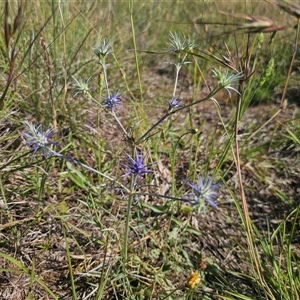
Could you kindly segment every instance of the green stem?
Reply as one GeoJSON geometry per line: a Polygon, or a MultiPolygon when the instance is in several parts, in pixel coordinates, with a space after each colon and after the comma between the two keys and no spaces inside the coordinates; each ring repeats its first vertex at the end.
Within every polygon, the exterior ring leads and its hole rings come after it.
{"type": "Polygon", "coordinates": [[[175,97],[176,93],[176,91],[178,80],[179,74],[181,67],[181,65],[176,65],[176,71],[175,80],[173,93],[173,97],[175,97]]]}
{"type": "Polygon", "coordinates": [[[113,109],[111,113],[114,118],[125,135],[126,136],[128,135],[127,132],[120,121],[116,115],[114,110],[113,109]]]}
{"type": "Polygon", "coordinates": [[[129,0],[130,21],[131,25],[132,35],[133,44],[135,60],[137,76],[139,85],[140,95],[140,99],[143,100],[143,92],[140,73],[139,67],[139,63],[137,53],[136,41],[135,36],[135,30],[133,16],[133,6],[134,2],[133,0],[129,0]]]}
{"type": "MultiPolygon", "coordinates": [[[[123,255],[124,262],[126,263],[128,259],[128,244],[129,228],[129,224],[131,220],[131,209],[133,201],[133,198],[135,194],[134,190],[135,186],[135,175],[133,174],[131,174],[130,187],[130,193],[128,197],[127,210],[126,220],[125,227],[124,236],[123,255]]],[[[134,147],[132,150],[132,158],[135,159],[136,157],[136,152],[134,147]]]]}
{"type": "Polygon", "coordinates": [[[100,64],[102,67],[104,75],[105,84],[107,91],[107,96],[109,97],[110,94],[108,85],[107,72],[107,67],[105,62],[105,58],[104,56],[102,61],[100,61],[100,64]]]}
{"type": "Polygon", "coordinates": [[[179,107],[173,110],[169,111],[163,116],[149,129],[139,138],[136,144],[138,144],[144,141],[150,133],[151,132],[161,123],[168,117],[171,115],[176,113],[182,110],[192,106],[198,104],[207,100],[210,100],[216,102],[212,97],[218,92],[225,87],[221,86],[212,91],[208,96],[204,98],[193,102],[184,106],[179,107]]]}

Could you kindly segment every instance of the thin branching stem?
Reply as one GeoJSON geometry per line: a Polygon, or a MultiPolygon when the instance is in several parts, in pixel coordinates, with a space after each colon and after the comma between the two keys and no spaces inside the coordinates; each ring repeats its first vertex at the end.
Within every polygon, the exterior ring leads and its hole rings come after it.
{"type": "Polygon", "coordinates": [[[115,179],[93,168],[72,158],[59,153],[55,151],[51,150],[51,152],[54,156],[65,159],[66,160],[70,162],[81,166],[86,169],[95,173],[102,176],[110,181],[114,182],[116,184],[126,192],[130,192],[130,190],[122,184],[115,179]]]}
{"type": "Polygon", "coordinates": [[[182,106],[179,107],[171,111],[169,111],[163,116],[152,126],[138,139],[136,144],[138,144],[144,141],[155,128],[167,118],[171,115],[176,113],[182,110],[200,103],[206,101],[206,100],[210,100],[214,102],[216,102],[216,100],[212,98],[216,93],[220,91],[220,90],[224,88],[221,86],[212,91],[208,96],[202,99],[198,100],[195,101],[189,104],[182,106]]]}
{"type": "Polygon", "coordinates": [[[126,137],[128,135],[126,130],[123,126],[121,122],[117,116],[114,110],[113,110],[110,112],[111,114],[114,118],[123,132],[126,137]]]}

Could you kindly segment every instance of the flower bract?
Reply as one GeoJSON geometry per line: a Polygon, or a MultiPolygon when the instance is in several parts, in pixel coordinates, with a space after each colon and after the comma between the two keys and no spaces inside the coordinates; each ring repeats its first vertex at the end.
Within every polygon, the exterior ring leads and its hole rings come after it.
{"type": "Polygon", "coordinates": [[[37,151],[41,150],[44,156],[47,157],[51,155],[52,155],[52,151],[50,147],[48,147],[52,145],[57,143],[51,141],[51,139],[54,133],[54,129],[52,128],[51,128],[44,132],[42,128],[42,124],[37,126],[27,121],[26,121],[22,123],[25,127],[25,131],[22,134],[25,140],[25,144],[31,147],[33,151],[32,157],[33,156],[34,156],[37,151]]]}
{"type": "Polygon", "coordinates": [[[198,208],[198,211],[205,210],[206,206],[205,205],[205,201],[207,201],[212,207],[217,208],[217,204],[214,201],[217,195],[217,192],[215,191],[219,186],[219,184],[214,184],[212,183],[212,179],[211,177],[203,179],[200,175],[198,178],[198,184],[194,184],[190,182],[186,183],[193,189],[193,193],[189,194],[189,195],[194,197],[194,198],[192,202],[193,205],[198,208]]]}

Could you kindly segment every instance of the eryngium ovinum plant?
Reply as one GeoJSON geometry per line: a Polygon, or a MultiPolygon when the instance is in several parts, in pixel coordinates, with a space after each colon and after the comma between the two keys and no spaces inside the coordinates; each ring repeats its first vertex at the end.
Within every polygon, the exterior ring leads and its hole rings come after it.
{"type": "MultiPolygon", "coordinates": [[[[66,160],[96,173],[110,181],[114,186],[120,188],[127,199],[126,224],[124,232],[123,247],[123,259],[127,261],[127,251],[129,228],[129,223],[131,219],[131,211],[133,200],[147,193],[143,193],[141,183],[145,176],[150,176],[154,171],[151,164],[145,164],[145,155],[142,151],[143,145],[152,135],[154,130],[165,120],[171,116],[178,113],[187,108],[207,100],[213,101],[218,106],[217,102],[213,97],[217,92],[224,88],[229,92],[231,91],[239,92],[234,88],[234,84],[242,77],[242,74],[230,73],[227,69],[223,72],[220,70],[213,70],[214,75],[218,82],[218,85],[205,98],[186,104],[176,96],[176,89],[181,68],[185,65],[192,62],[187,61],[188,53],[192,51],[195,46],[195,42],[192,39],[181,36],[176,33],[170,33],[169,52],[175,54],[176,61],[167,63],[174,66],[175,70],[175,78],[174,89],[166,108],[166,112],[140,136],[133,136],[132,132],[127,131],[118,116],[116,109],[119,105],[122,105],[121,95],[119,90],[112,92],[110,91],[107,70],[109,66],[106,61],[109,55],[113,53],[112,46],[108,39],[103,39],[92,49],[98,58],[98,62],[102,68],[104,85],[107,94],[99,99],[94,98],[88,85],[89,81],[85,82],[80,79],[73,78],[75,91],[74,95],[81,93],[88,99],[96,103],[99,108],[104,109],[107,113],[111,115],[124,134],[126,142],[131,146],[131,154],[125,153],[128,163],[121,165],[127,169],[123,176],[130,176],[130,183],[129,187],[123,184],[116,179],[106,174],[76,160],[69,156],[57,152],[53,149],[57,144],[52,140],[53,134],[53,128],[43,131],[42,125],[35,125],[26,121],[24,122],[25,130],[22,134],[26,144],[31,147],[32,151],[31,160],[38,150],[41,150],[43,157],[47,158],[51,156],[66,160]]],[[[146,194],[174,201],[179,201],[191,204],[198,213],[205,212],[207,208],[206,202],[215,209],[217,209],[216,199],[218,184],[213,184],[213,177],[207,177],[202,178],[199,174],[197,183],[193,183],[186,179],[186,184],[192,189],[191,193],[186,194],[179,198],[168,195],[161,195],[155,192],[146,194]]]]}

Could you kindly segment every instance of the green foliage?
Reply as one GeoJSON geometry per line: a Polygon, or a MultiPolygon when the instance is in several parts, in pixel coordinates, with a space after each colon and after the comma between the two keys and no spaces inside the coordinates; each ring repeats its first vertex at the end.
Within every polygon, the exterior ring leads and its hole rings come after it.
{"type": "Polygon", "coordinates": [[[291,60],[293,38],[298,36],[288,15],[284,15],[269,3],[232,2],[229,13],[228,1],[219,1],[218,6],[210,1],[185,2],[176,0],[162,3],[129,1],[125,2],[106,1],[58,2],[1,2],[3,12],[0,18],[4,34],[0,41],[0,148],[0,214],[1,224],[0,259],[2,267],[0,299],[15,287],[10,299],[26,298],[83,299],[299,299],[300,271],[298,264],[299,204],[297,188],[299,181],[299,112],[289,106],[285,112],[274,103],[274,95],[298,75],[290,72],[297,61],[291,60]],[[194,208],[218,194],[217,207],[208,207],[205,214],[194,208]],[[258,17],[265,14],[267,6],[274,21],[258,17]],[[30,156],[24,143],[36,152],[30,156]]]}

